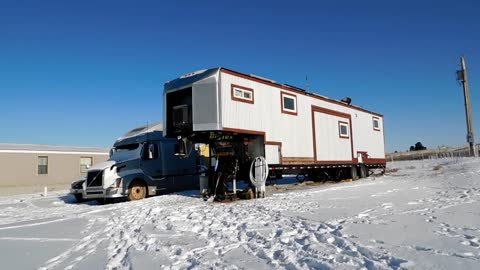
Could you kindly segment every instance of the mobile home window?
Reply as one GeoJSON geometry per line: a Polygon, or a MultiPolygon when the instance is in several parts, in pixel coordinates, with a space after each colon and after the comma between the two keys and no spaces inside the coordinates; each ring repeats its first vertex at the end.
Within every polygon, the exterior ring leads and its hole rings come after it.
{"type": "Polygon", "coordinates": [[[48,157],[46,156],[39,156],[38,159],[38,173],[39,175],[48,174],[48,157]]]}
{"type": "Polygon", "coordinates": [[[82,174],[86,174],[88,170],[88,168],[92,166],[93,162],[93,158],[91,157],[81,157],[80,160],[80,173],[82,174]]]}
{"type": "Polygon", "coordinates": [[[373,129],[379,131],[380,129],[379,122],[379,118],[373,117],[373,129]]]}
{"type": "Polygon", "coordinates": [[[285,113],[297,115],[296,97],[295,95],[287,94],[283,92],[281,93],[282,101],[282,112],[285,113]]]}
{"type": "Polygon", "coordinates": [[[339,122],[339,137],[342,138],[349,138],[349,127],[347,122],[339,122]]]}
{"type": "Polygon", "coordinates": [[[254,102],[254,96],[253,89],[240,86],[232,85],[232,99],[234,100],[243,102],[252,103],[254,102]]]}

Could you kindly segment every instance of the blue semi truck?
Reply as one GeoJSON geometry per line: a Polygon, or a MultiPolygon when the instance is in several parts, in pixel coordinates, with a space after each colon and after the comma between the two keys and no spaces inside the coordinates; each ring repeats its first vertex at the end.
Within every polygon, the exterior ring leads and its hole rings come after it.
{"type": "Polygon", "coordinates": [[[149,196],[178,191],[198,188],[200,170],[198,164],[198,157],[192,144],[187,149],[194,154],[186,155],[175,154],[178,147],[178,140],[164,137],[161,123],[133,129],[120,138],[116,140],[110,152],[110,158],[106,161],[95,165],[89,168],[85,179],[72,183],[71,193],[75,195],[77,200],[125,198],[129,200],[139,200],[149,196]]]}

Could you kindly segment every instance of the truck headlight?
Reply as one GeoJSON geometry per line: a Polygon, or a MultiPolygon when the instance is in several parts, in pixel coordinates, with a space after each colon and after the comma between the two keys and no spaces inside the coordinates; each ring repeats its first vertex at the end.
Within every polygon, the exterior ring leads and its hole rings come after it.
{"type": "Polygon", "coordinates": [[[121,187],[123,183],[123,179],[121,178],[117,178],[111,186],[112,187],[117,188],[121,187]]]}

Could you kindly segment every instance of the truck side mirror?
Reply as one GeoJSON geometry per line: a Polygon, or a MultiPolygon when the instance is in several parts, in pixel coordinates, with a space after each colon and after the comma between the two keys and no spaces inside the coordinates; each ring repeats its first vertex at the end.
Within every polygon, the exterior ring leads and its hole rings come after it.
{"type": "Polygon", "coordinates": [[[153,144],[149,144],[148,149],[148,159],[154,159],[155,153],[155,145],[153,144]]]}
{"type": "Polygon", "coordinates": [[[158,158],[158,147],[156,144],[152,143],[147,143],[149,144],[144,144],[141,155],[143,160],[152,160],[158,158]]]}

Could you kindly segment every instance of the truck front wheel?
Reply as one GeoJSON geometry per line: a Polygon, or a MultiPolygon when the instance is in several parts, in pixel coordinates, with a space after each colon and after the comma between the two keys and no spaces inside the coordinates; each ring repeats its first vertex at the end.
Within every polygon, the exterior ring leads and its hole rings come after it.
{"type": "Polygon", "coordinates": [[[136,180],[130,185],[128,192],[128,201],[140,200],[145,198],[146,196],[146,188],[142,181],[136,180]]]}

